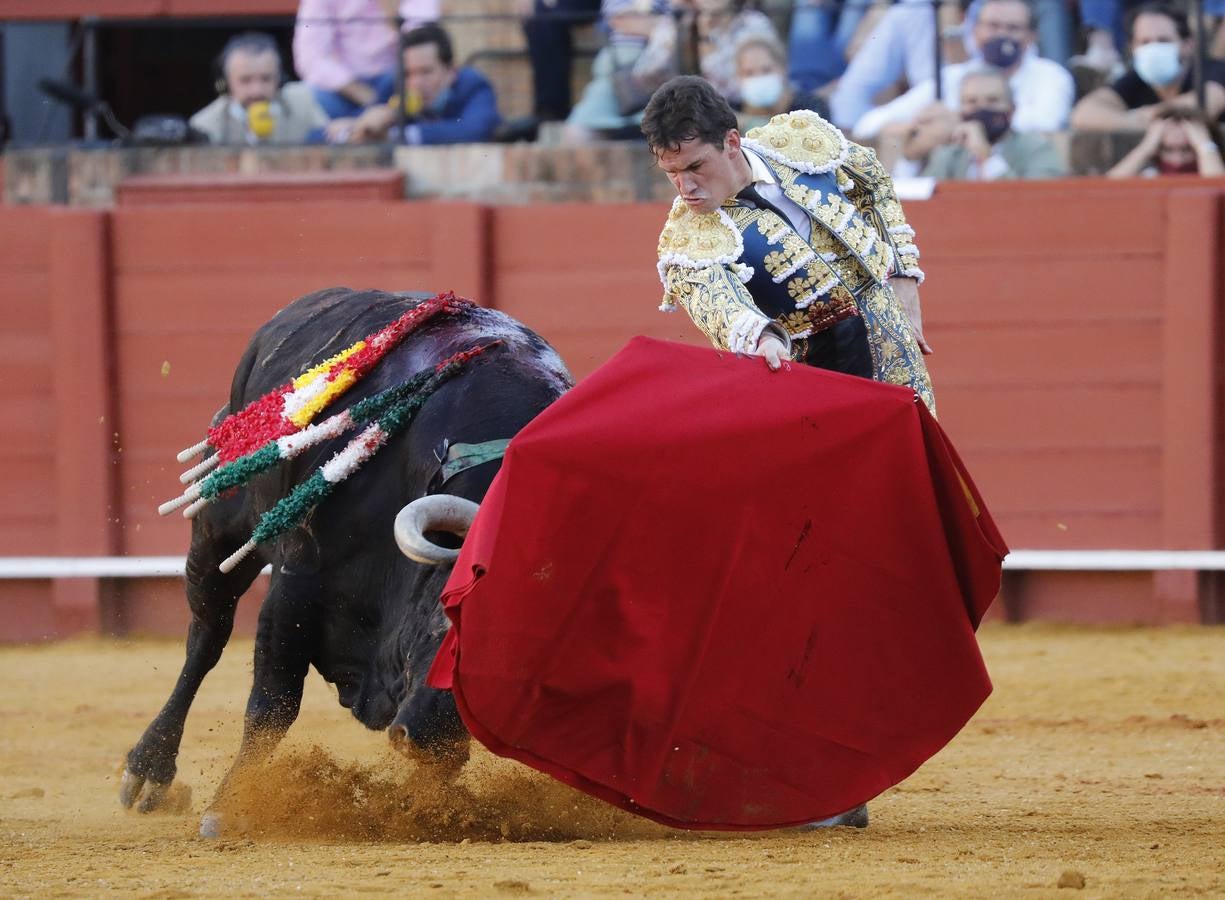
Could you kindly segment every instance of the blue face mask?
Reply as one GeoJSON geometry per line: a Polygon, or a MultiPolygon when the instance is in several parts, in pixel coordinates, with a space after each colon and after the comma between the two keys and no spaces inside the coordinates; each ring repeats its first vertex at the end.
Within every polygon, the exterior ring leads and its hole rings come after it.
{"type": "Polygon", "coordinates": [[[1171,42],[1152,42],[1136,48],[1133,52],[1133,68],[1142,80],[1154,87],[1165,87],[1175,82],[1182,73],[1182,65],[1179,55],[1179,46],[1171,42]]]}
{"type": "Polygon", "coordinates": [[[990,66],[1004,70],[1009,69],[1015,65],[1021,57],[1022,51],[1022,44],[1014,38],[1006,37],[996,37],[982,44],[979,49],[982,58],[990,66]]]}
{"type": "Polygon", "coordinates": [[[982,109],[962,115],[963,121],[977,121],[982,124],[987,139],[990,144],[995,144],[1006,134],[1010,126],[1010,112],[982,109]]]}

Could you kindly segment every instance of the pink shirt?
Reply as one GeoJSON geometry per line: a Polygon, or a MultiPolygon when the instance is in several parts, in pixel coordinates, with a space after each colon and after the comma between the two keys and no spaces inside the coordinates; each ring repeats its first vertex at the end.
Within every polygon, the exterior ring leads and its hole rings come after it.
{"type": "MultiPolygon", "coordinates": [[[[381,0],[300,0],[293,44],[295,64],[299,76],[307,83],[325,90],[334,91],[358,79],[376,76],[394,69],[397,40],[393,24],[386,21],[386,10],[381,0]]],[[[438,20],[440,0],[401,0],[399,10],[407,28],[438,20]]]]}

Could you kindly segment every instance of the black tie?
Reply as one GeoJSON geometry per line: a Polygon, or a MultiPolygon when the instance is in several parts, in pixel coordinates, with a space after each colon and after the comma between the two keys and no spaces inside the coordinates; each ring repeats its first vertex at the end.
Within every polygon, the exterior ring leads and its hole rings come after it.
{"type": "Polygon", "coordinates": [[[749,202],[758,209],[770,210],[780,217],[785,224],[790,224],[789,218],[784,214],[782,210],[762,196],[756,188],[756,183],[750,183],[747,187],[742,190],[736,195],[737,199],[749,202]]]}

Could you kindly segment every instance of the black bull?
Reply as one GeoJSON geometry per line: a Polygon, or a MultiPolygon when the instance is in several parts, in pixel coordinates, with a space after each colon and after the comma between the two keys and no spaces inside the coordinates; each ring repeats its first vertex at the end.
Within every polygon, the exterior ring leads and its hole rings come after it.
{"type": "MultiPolygon", "coordinates": [[[[416,330],[322,415],[326,416],[398,383],[458,352],[496,339],[502,341],[437,390],[414,420],[294,530],[246,559],[226,575],[217,565],[247,540],[260,515],[331,456],[351,435],[323,445],[253,480],[243,489],[206,507],[194,520],[186,570],[186,593],[192,616],[184,665],[169,699],[128,755],[121,793],[123,804],[147,811],[161,803],[174,776],[186,717],[201,682],[219,659],[230,636],[237,602],[265,564],[271,564],[271,586],[260,610],[254,656],[254,675],[236,767],[272,749],[296,718],[309,666],[337,687],[339,702],[369,729],[389,729],[394,741],[452,767],[466,759],[468,739],[450,694],[427,687],[423,681],[448,625],[438,599],[452,567],[421,565],[402,556],[393,539],[392,521],[405,503],[443,488],[437,451],[444,441],[477,443],[511,437],[573,383],[560,358],[543,339],[502,313],[474,309],[437,318],[416,330]]],[[[257,331],[234,374],[229,404],[218,417],[235,411],[394,320],[425,296],[333,288],[300,298],[257,331]]],[[[444,492],[480,502],[500,466],[491,460],[447,479],[444,492]]]]}

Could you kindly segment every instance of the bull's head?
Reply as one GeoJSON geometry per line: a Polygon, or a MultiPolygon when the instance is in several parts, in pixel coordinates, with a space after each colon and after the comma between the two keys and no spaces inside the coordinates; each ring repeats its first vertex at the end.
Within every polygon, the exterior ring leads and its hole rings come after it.
{"type": "Polygon", "coordinates": [[[430,531],[451,533],[462,539],[467,533],[479,508],[478,504],[459,496],[447,494],[436,494],[422,497],[406,505],[395,518],[394,534],[398,547],[408,558],[426,565],[452,564],[460,554],[458,550],[440,546],[427,538],[425,533],[430,531]]]}

